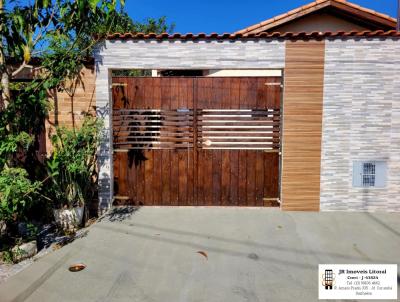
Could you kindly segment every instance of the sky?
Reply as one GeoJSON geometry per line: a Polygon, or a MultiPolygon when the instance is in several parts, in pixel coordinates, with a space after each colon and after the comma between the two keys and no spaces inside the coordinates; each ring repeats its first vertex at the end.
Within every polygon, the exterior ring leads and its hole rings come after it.
{"type": "MultiPolygon", "coordinates": [[[[242,29],[311,2],[312,0],[236,0],[178,0],[180,1],[172,0],[168,1],[162,0],[151,0],[143,1],[125,0],[128,13],[134,20],[141,21],[148,17],[152,17],[157,18],[162,16],[166,16],[168,21],[176,24],[174,32],[186,33],[190,32],[195,33],[203,32],[208,33],[215,32],[219,33],[232,32],[242,29]]],[[[352,0],[351,2],[370,9],[396,17],[397,13],[397,0],[352,0]]]]}

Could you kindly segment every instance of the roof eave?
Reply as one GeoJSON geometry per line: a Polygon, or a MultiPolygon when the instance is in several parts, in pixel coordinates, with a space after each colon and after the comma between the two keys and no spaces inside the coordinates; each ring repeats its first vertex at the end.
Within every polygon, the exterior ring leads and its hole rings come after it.
{"type": "Polygon", "coordinates": [[[335,8],[357,16],[369,21],[394,29],[396,28],[396,19],[390,17],[366,8],[345,1],[337,0],[318,0],[309,4],[308,4],[295,9],[289,12],[267,20],[257,24],[238,31],[235,33],[248,34],[256,34],[273,29],[279,26],[303,17],[307,15],[329,7],[335,8]]]}

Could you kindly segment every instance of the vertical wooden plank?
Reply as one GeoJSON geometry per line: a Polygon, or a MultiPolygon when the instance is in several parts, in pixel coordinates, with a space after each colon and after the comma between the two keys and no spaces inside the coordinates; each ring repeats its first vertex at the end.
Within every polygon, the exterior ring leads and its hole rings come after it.
{"type": "Polygon", "coordinates": [[[187,205],[194,206],[196,205],[194,201],[194,153],[193,149],[187,151],[187,170],[186,174],[187,180],[187,205]]]}
{"type": "Polygon", "coordinates": [[[210,76],[210,78],[200,78],[196,79],[198,87],[197,92],[197,97],[198,105],[197,103],[198,108],[204,109],[208,109],[212,108],[212,92],[213,80],[210,76]]]}
{"type": "Polygon", "coordinates": [[[156,109],[161,109],[162,94],[161,87],[161,78],[159,77],[157,78],[152,78],[151,81],[152,83],[151,88],[153,91],[153,108],[156,109]]]}
{"type": "Polygon", "coordinates": [[[120,153],[119,175],[119,195],[122,196],[128,196],[128,187],[127,160],[127,154],[125,153],[120,153]]]}
{"type": "Polygon", "coordinates": [[[274,153],[273,155],[272,153],[272,163],[273,169],[271,173],[272,173],[272,195],[275,196],[279,196],[279,179],[280,173],[279,175],[280,163],[280,156],[278,153],[274,153]]]}
{"type": "Polygon", "coordinates": [[[247,96],[248,94],[247,100],[248,98],[248,108],[253,109],[257,108],[257,82],[258,80],[255,76],[254,78],[250,77],[248,78],[247,79],[248,83],[247,96]]]}
{"type": "Polygon", "coordinates": [[[179,160],[178,151],[176,150],[171,150],[170,156],[171,160],[170,159],[171,165],[171,170],[170,181],[171,185],[170,187],[171,205],[174,206],[178,206],[179,204],[179,184],[178,186],[179,180],[179,160]]]}
{"type": "Polygon", "coordinates": [[[172,77],[170,80],[170,109],[174,109],[175,110],[179,108],[179,99],[180,95],[179,88],[179,78],[172,77]]]}
{"type": "Polygon", "coordinates": [[[221,150],[213,150],[212,153],[212,181],[213,179],[212,188],[213,201],[212,204],[214,206],[219,206],[221,203],[221,179],[222,163],[221,150]]]}
{"type": "Polygon", "coordinates": [[[162,109],[166,110],[171,108],[171,79],[167,77],[163,77],[165,78],[160,78],[161,88],[161,109],[162,109]]]}
{"type": "Polygon", "coordinates": [[[239,198],[238,194],[239,186],[239,155],[240,151],[236,150],[231,150],[230,153],[230,167],[231,165],[230,172],[230,195],[229,204],[232,205],[239,205],[239,198]]]}
{"type": "Polygon", "coordinates": [[[231,108],[232,96],[231,97],[232,90],[231,85],[232,87],[232,78],[223,78],[222,84],[221,87],[221,93],[220,97],[221,99],[221,107],[219,108],[229,109],[231,108]]]}
{"type": "Polygon", "coordinates": [[[137,178],[138,194],[138,204],[141,205],[146,205],[145,200],[145,161],[141,161],[137,167],[137,172],[138,180],[137,178]]]}
{"type": "Polygon", "coordinates": [[[178,158],[178,181],[177,179],[178,185],[178,204],[179,206],[183,206],[187,205],[188,201],[187,191],[188,181],[187,183],[188,169],[187,162],[188,156],[188,152],[184,150],[179,150],[178,152],[177,150],[178,158]]]}
{"type": "Polygon", "coordinates": [[[144,197],[145,205],[153,205],[153,194],[154,190],[153,183],[153,150],[149,150],[145,152],[145,155],[147,159],[144,163],[144,175],[145,185],[144,190],[145,188],[145,193],[144,197]]]}
{"type": "Polygon", "coordinates": [[[125,88],[126,98],[125,105],[126,105],[125,107],[129,109],[134,109],[133,105],[134,103],[134,93],[135,79],[130,79],[126,81],[127,86],[125,88]]]}
{"type": "Polygon", "coordinates": [[[230,203],[230,191],[231,169],[231,160],[230,156],[232,152],[232,150],[223,150],[221,151],[222,155],[222,163],[221,184],[221,205],[224,206],[228,206],[230,203]]]}
{"type": "Polygon", "coordinates": [[[137,177],[137,168],[133,159],[131,163],[129,159],[131,157],[130,153],[127,153],[128,163],[127,162],[129,171],[128,175],[128,179],[131,189],[131,191],[130,196],[134,204],[137,204],[138,200],[138,196],[137,177]]]}
{"type": "Polygon", "coordinates": [[[249,99],[249,86],[250,84],[248,79],[246,78],[240,78],[240,97],[239,103],[240,101],[239,108],[242,109],[251,109],[251,102],[249,99]]]}
{"type": "MultiPolygon", "coordinates": [[[[143,194],[143,201],[144,205],[153,205],[153,154],[152,150],[142,150],[143,154],[147,160],[143,161],[143,167],[141,172],[143,177],[143,194]]],[[[151,109],[153,106],[153,97],[152,78],[136,78],[136,100],[138,108],[147,109],[151,109]]]]}
{"type": "Polygon", "coordinates": [[[115,110],[122,109],[124,104],[123,101],[125,97],[126,91],[126,87],[122,86],[114,86],[112,90],[113,109],[115,110]]]}
{"type": "Polygon", "coordinates": [[[195,203],[196,201],[196,205],[204,205],[205,203],[204,181],[205,169],[205,163],[204,150],[198,149],[197,154],[197,161],[198,163],[196,167],[195,165],[195,173],[197,176],[197,182],[196,189],[197,191],[195,196],[196,198],[195,203]]]}
{"type": "Polygon", "coordinates": [[[133,107],[136,109],[147,109],[145,98],[145,90],[144,79],[142,78],[135,78],[135,85],[132,87],[134,96],[133,101],[134,102],[133,107]]]}
{"type": "MultiPolygon", "coordinates": [[[[161,162],[162,156],[162,150],[153,150],[153,199],[154,205],[162,205],[162,160],[161,162]]],[[[151,78],[150,80],[151,84],[150,87],[152,91],[152,95],[153,109],[161,109],[161,103],[162,99],[161,92],[161,78],[151,78]]]]}
{"type": "Polygon", "coordinates": [[[239,152],[238,165],[239,163],[238,186],[238,205],[241,206],[246,206],[247,204],[247,191],[246,193],[247,175],[246,163],[247,161],[247,151],[245,150],[240,150],[239,152]]]}
{"type": "Polygon", "coordinates": [[[195,78],[187,78],[186,87],[186,97],[187,101],[186,104],[187,108],[192,109],[194,108],[194,101],[195,93],[194,88],[195,90],[194,83],[195,78]]]}
{"type": "Polygon", "coordinates": [[[121,178],[119,166],[120,166],[121,159],[120,158],[120,153],[114,153],[113,155],[113,159],[114,185],[114,194],[113,198],[115,195],[119,195],[119,183],[121,178]]]}
{"type": "Polygon", "coordinates": [[[154,109],[154,90],[155,92],[154,82],[153,78],[143,78],[142,82],[143,92],[143,100],[144,108],[147,109],[154,109]]]}
{"type": "Polygon", "coordinates": [[[162,205],[171,205],[170,189],[171,179],[171,160],[170,155],[171,151],[169,150],[161,150],[161,155],[162,161],[161,159],[162,169],[162,205]]]}
{"type": "Polygon", "coordinates": [[[269,82],[268,79],[264,78],[258,78],[257,81],[257,106],[256,104],[257,109],[264,109],[268,107],[268,86],[265,84],[269,82]]]}
{"type": "Polygon", "coordinates": [[[153,150],[153,205],[162,205],[162,151],[164,150],[153,150]]]}
{"type": "Polygon", "coordinates": [[[255,167],[256,174],[256,178],[255,183],[256,181],[255,190],[256,196],[256,201],[255,205],[258,206],[263,206],[264,190],[264,157],[263,152],[256,152],[256,169],[255,167]]]}
{"type": "Polygon", "coordinates": [[[177,79],[177,90],[178,100],[178,104],[177,108],[184,109],[184,108],[188,108],[188,95],[189,87],[188,89],[190,79],[186,78],[180,78],[182,79],[177,79]]]}
{"type": "Polygon", "coordinates": [[[227,96],[227,90],[229,82],[226,78],[222,78],[216,77],[212,79],[212,86],[210,90],[210,95],[211,93],[209,107],[212,109],[220,109],[225,108],[224,103],[225,99],[229,99],[229,93],[227,96]]]}
{"type": "Polygon", "coordinates": [[[197,81],[192,77],[190,84],[192,86],[191,95],[191,99],[188,104],[189,108],[193,108],[193,159],[192,163],[193,165],[191,170],[193,176],[192,205],[198,205],[198,179],[199,175],[198,170],[199,170],[198,165],[198,157],[199,155],[197,143],[198,137],[198,124],[197,126],[198,113],[197,102],[198,104],[197,85],[197,81]]]}
{"type": "Polygon", "coordinates": [[[274,183],[275,181],[274,176],[276,164],[277,164],[275,159],[276,155],[277,154],[269,153],[264,153],[264,197],[267,198],[276,198],[276,191],[275,189],[276,187],[274,183]]]}
{"type": "Polygon", "coordinates": [[[246,184],[247,202],[247,206],[255,206],[255,202],[256,196],[255,192],[256,188],[256,152],[258,151],[248,150],[247,153],[247,157],[246,170],[247,168],[246,177],[246,184]]]}
{"type": "MultiPolygon", "coordinates": [[[[282,87],[279,85],[274,85],[273,88],[273,107],[275,108],[279,108],[281,107],[281,103],[282,87]]],[[[282,80],[280,77],[276,77],[272,80],[277,84],[281,84],[282,80]]]]}
{"type": "Polygon", "coordinates": [[[241,84],[240,86],[241,80],[240,78],[232,78],[230,82],[230,108],[227,109],[239,109],[240,107],[240,90],[241,84]]]}
{"type": "Polygon", "coordinates": [[[214,151],[208,150],[204,150],[204,164],[203,162],[204,168],[204,188],[203,186],[204,192],[204,205],[211,206],[213,203],[213,160],[212,152],[214,151]]]}

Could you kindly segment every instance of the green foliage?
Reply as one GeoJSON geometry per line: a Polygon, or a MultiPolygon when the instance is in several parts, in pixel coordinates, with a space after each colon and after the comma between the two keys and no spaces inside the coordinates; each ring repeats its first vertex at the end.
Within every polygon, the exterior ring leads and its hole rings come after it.
{"type": "Polygon", "coordinates": [[[10,161],[10,155],[14,154],[20,148],[24,149],[24,150],[28,149],[32,142],[32,137],[28,134],[25,132],[21,132],[14,135],[15,134],[8,134],[3,137],[0,140],[0,169],[2,169],[6,163],[10,161]]]}
{"type": "Polygon", "coordinates": [[[130,69],[123,69],[119,70],[113,70],[112,72],[112,76],[126,76],[143,77],[151,77],[152,75],[152,70],[131,69],[130,69]]]}
{"type": "Polygon", "coordinates": [[[69,207],[90,201],[94,194],[96,178],[96,156],[97,150],[100,140],[100,133],[102,126],[102,122],[92,117],[86,117],[82,126],[78,129],[71,129],[60,127],[56,129],[56,134],[51,138],[54,149],[52,156],[47,160],[47,166],[52,183],[49,191],[50,197],[59,207],[65,205],[69,207]]]}
{"type": "Polygon", "coordinates": [[[38,192],[41,186],[41,182],[33,182],[28,179],[28,174],[24,169],[18,168],[6,168],[0,172],[0,219],[9,222],[23,220],[26,216],[27,211],[30,209],[34,201],[34,197],[38,192]]]}
{"type": "MultiPolygon", "coordinates": [[[[97,178],[95,161],[100,132],[101,123],[88,117],[80,129],[72,129],[58,128],[52,139],[54,146],[54,152],[44,167],[37,159],[36,152],[38,138],[43,129],[45,119],[48,115],[49,105],[49,92],[69,90],[71,82],[77,80],[84,64],[91,55],[98,40],[94,39],[110,32],[152,32],[159,33],[173,30],[173,26],[167,24],[165,17],[158,19],[148,19],[142,23],[133,21],[124,10],[124,0],[36,0],[32,1],[5,1],[4,9],[0,11],[0,51],[3,56],[10,57],[22,67],[27,68],[32,58],[39,57],[41,62],[35,79],[31,82],[12,85],[12,93],[6,109],[0,109],[0,220],[12,221],[25,219],[27,210],[31,208],[34,200],[44,201],[37,192],[44,193],[59,206],[86,202],[92,198],[97,178]]],[[[3,63],[0,67],[0,73],[13,77],[3,63]]]]}
{"type": "Polygon", "coordinates": [[[151,18],[147,18],[144,23],[138,22],[134,22],[134,26],[133,32],[150,33],[162,33],[166,32],[170,33],[174,31],[175,25],[174,23],[170,24],[167,23],[167,20],[165,16],[162,17],[158,19],[151,18]]]}
{"type": "Polygon", "coordinates": [[[35,225],[31,223],[27,223],[27,238],[25,238],[29,241],[31,240],[35,240],[37,235],[39,231],[39,228],[35,225]]]}
{"type": "Polygon", "coordinates": [[[4,263],[8,263],[9,264],[13,263],[13,255],[11,251],[9,250],[7,250],[2,252],[2,259],[1,259],[4,263]]]}
{"type": "Polygon", "coordinates": [[[1,112],[0,119],[0,172],[6,164],[10,167],[24,166],[25,168],[29,168],[29,165],[33,164],[32,160],[36,158],[34,142],[43,129],[44,123],[44,119],[46,118],[49,106],[47,90],[42,85],[40,79],[35,81],[21,85],[13,92],[12,99],[7,108],[1,112]]]}

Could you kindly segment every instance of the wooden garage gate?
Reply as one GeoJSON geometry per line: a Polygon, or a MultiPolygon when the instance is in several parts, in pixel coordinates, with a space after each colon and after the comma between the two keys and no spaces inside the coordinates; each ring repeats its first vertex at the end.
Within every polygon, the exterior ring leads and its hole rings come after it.
{"type": "Polygon", "coordinates": [[[276,206],[279,195],[279,174],[281,77],[190,77],[142,77],[113,77],[113,130],[114,164],[114,204],[182,206],[276,206]]]}

